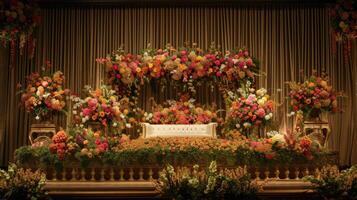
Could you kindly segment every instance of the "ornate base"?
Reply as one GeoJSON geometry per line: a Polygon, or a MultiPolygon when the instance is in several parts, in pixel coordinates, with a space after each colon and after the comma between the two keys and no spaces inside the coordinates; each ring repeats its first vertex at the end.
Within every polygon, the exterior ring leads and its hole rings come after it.
{"type": "Polygon", "coordinates": [[[46,124],[32,124],[30,130],[29,136],[29,140],[31,144],[35,144],[36,143],[40,145],[45,145],[50,142],[53,135],[56,134],[56,125],[54,124],[50,124],[44,123],[46,124]]]}
{"type": "MultiPolygon", "coordinates": [[[[68,197],[74,198],[91,199],[114,198],[112,199],[123,198],[154,198],[160,196],[159,192],[155,188],[155,183],[152,181],[124,181],[120,182],[114,181],[99,182],[93,181],[47,181],[45,188],[51,197],[60,199],[68,197]]],[[[311,198],[312,192],[310,189],[311,184],[302,180],[272,180],[257,181],[260,183],[264,183],[263,191],[259,192],[258,196],[267,198],[278,197],[281,199],[282,196],[289,197],[307,195],[311,198]]]]}

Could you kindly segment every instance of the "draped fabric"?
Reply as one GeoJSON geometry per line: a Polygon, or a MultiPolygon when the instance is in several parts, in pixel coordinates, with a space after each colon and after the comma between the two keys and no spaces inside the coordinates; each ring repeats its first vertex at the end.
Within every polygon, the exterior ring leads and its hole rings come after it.
{"type": "MultiPolygon", "coordinates": [[[[95,62],[96,58],[105,56],[112,51],[123,45],[127,52],[137,53],[149,43],[154,47],[163,47],[168,43],[178,47],[188,41],[195,42],[203,49],[207,49],[213,41],[223,49],[232,49],[238,47],[247,47],[252,55],[260,60],[261,71],[263,75],[259,77],[258,86],[266,88],[278,105],[275,119],[280,130],[292,129],[292,119],[287,117],[287,103],[286,98],[288,91],[285,81],[301,81],[315,69],[319,71],[326,71],[330,76],[333,86],[339,90],[344,90],[346,96],[340,105],[344,112],[330,117],[332,132],[329,142],[329,148],[340,152],[340,164],[348,164],[357,163],[357,149],[352,147],[357,146],[357,108],[355,104],[357,99],[357,55],[355,42],[352,48],[352,61],[349,65],[343,63],[342,49],[338,45],[337,54],[332,54],[329,21],[326,8],[322,6],[265,6],[187,7],[166,7],[154,8],[137,7],[127,8],[122,7],[72,8],[42,8],[43,22],[37,33],[37,45],[34,60],[28,60],[26,56],[17,56],[13,65],[9,66],[9,51],[3,48],[0,53],[1,78],[0,131],[4,138],[1,148],[0,157],[2,165],[13,159],[13,153],[15,149],[28,143],[28,134],[31,118],[19,105],[20,97],[16,93],[16,86],[18,82],[23,81],[26,75],[39,69],[45,60],[51,60],[54,66],[53,70],[62,70],[66,77],[66,86],[79,95],[85,85],[98,86],[105,77],[104,68],[95,62]]],[[[175,91],[168,89],[162,93],[153,85],[148,85],[143,88],[140,102],[140,106],[146,109],[150,109],[151,104],[148,99],[152,96],[159,102],[178,95],[175,91]]],[[[212,92],[207,86],[199,89],[197,97],[201,103],[210,103],[215,102],[224,109],[221,96],[216,90],[212,92]]],[[[66,127],[66,119],[63,117],[57,121],[61,127],[66,127]]]]}

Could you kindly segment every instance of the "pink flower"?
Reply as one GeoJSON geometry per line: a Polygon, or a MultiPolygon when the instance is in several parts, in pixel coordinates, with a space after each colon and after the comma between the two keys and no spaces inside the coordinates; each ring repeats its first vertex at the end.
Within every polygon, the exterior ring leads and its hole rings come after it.
{"type": "Polygon", "coordinates": [[[244,56],[249,56],[249,53],[246,49],[244,52],[244,56]]]}
{"type": "Polygon", "coordinates": [[[87,108],[84,108],[82,111],[85,116],[89,116],[91,113],[91,109],[87,108]]]}
{"type": "Polygon", "coordinates": [[[221,62],[218,60],[214,61],[214,62],[216,66],[220,66],[221,62]]]}
{"type": "Polygon", "coordinates": [[[116,78],[119,79],[121,78],[121,75],[120,74],[116,74],[116,78]]]}
{"type": "Polygon", "coordinates": [[[180,52],[181,55],[186,55],[187,53],[187,51],[185,50],[183,50],[181,51],[180,52]]]}
{"type": "Polygon", "coordinates": [[[113,68],[116,72],[118,70],[118,66],[119,65],[115,64],[114,63],[113,68]]]}
{"type": "Polygon", "coordinates": [[[265,115],[265,110],[263,108],[259,108],[256,112],[256,114],[259,116],[257,117],[263,118],[265,115]]]}
{"type": "Polygon", "coordinates": [[[89,107],[96,107],[98,103],[98,100],[94,98],[92,98],[88,100],[88,103],[89,107]]]}
{"type": "Polygon", "coordinates": [[[253,64],[253,60],[250,58],[249,57],[246,61],[246,65],[248,66],[252,66],[253,64]]]}
{"type": "Polygon", "coordinates": [[[48,82],[46,81],[42,81],[42,85],[43,87],[47,87],[48,86],[48,82]]]}
{"type": "Polygon", "coordinates": [[[221,72],[217,71],[219,72],[216,72],[216,76],[219,77],[221,76],[221,72]]]}
{"type": "Polygon", "coordinates": [[[245,62],[240,61],[238,64],[239,68],[243,69],[245,65],[245,62]]]}

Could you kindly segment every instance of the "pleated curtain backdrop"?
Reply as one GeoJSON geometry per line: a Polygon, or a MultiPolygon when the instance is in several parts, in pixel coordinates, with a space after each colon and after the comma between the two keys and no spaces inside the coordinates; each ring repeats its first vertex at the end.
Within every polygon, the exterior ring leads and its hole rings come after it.
{"type": "MultiPolygon", "coordinates": [[[[344,90],[346,97],[340,105],[344,112],[330,117],[332,128],[332,134],[329,140],[329,148],[339,151],[341,164],[348,164],[357,163],[357,148],[353,148],[357,143],[356,91],[357,87],[357,67],[356,44],[352,48],[352,63],[344,65],[341,47],[337,49],[335,56],[331,50],[330,29],[327,8],[323,6],[266,6],[260,6],[194,7],[162,7],[158,8],[148,7],[113,7],[81,8],[77,7],[55,8],[42,8],[43,21],[37,33],[37,45],[34,59],[29,61],[25,55],[17,58],[13,66],[9,68],[9,51],[2,49],[0,55],[1,76],[2,83],[0,89],[1,98],[0,131],[3,135],[0,157],[2,166],[13,159],[13,153],[15,149],[28,143],[28,134],[31,118],[19,105],[20,96],[15,94],[17,83],[23,81],[26,75],[33,71],[37,71],[46,59],[52,61],[55,70],[62,70],[66,77],[66,86],[79,95],[85,85],[98,86],[105,77],[104,68],[95,62],[96,58],[105,56],[112,51],[123,45],[127,52],[137,53],[149,43],[154,47],[163,47],[168,43],[178,47],[188,41],[195,42],[203,49],[207,49],[213,41],[223,49],[232,49],[238,47],[247,47],[253,56],[259,59],[261,63],[261,69],[265,75],[259,77],[259,86],[267,88],[278,106],[275,117],[281,130],[291,129],[292,119],[287,118],[287,105],[286,96],[288,92],[285,81],[301,81],[316,68],[319,72],[326,71],[330,76],[333,86],[339,90],[344,90]]],[[[148,100],[152,95],[160,103],[165,99],[175,97],[176,93],[170,90],[161,93],[150,86],[145,86],[142,92],[140,106],[148,110],[151,104],[148,100]]],[[[210,88],[201,88],[198,94],[199,101],[203,103],[216,102],[219,106],[223,106],[222,99],[217,91],[212,94],[210,88]]],[[[64,117],[57,121],[62,127],[66,127],[66,121],[64,117]]]]}

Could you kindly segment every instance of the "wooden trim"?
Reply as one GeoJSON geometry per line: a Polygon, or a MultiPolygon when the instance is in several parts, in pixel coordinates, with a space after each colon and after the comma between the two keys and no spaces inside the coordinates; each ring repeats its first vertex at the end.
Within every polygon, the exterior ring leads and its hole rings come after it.
{"type": "Polygon", "coordinates": [[[323,7],[336,1],[330,0],[324,1],[322,4],[320,0],[38,0],[39,5],[42,7],[51,7],[55,8],[62,7],[123,7],[233,7],[241,7],[252,6],[256,7],[263,6],[281,6],[285,7],[298,6],[306,6],[323,7]]]}
{"type": "MultiPolygon", "coordinates": [[[[158,191],[156,191],[154,182],[146,181],[107,181],[103,182],[93,181],[47,181],[45,188],[48,192],[50,196],[55,197],[63,196],[80,197],[127,197],[158,197],[159,195],[158,191]]],[[[258,193],[259,196],[291,196],[311,194],[314,193],[310,190],[311,184],[302,180],[271,180],[267,182],[265,181],[258,181],[258,184],[265,183],[263,187],[264,190],[258,193]]]]}

